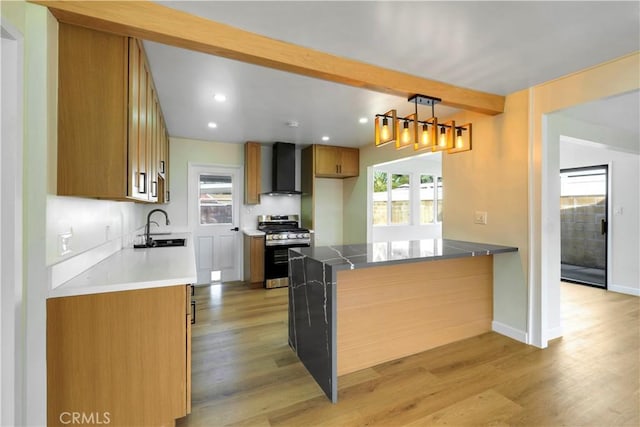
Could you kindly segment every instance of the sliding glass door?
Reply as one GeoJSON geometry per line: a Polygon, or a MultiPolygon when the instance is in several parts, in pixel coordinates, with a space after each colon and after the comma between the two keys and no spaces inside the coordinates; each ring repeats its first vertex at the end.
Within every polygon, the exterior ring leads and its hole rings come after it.
{"type": "Polygon", "coordinates": [[[568,169],[561,170],[561,279],[567,281],[605,288],[607,287],[607,232],[608,224],[607,213],[608,199],[607,195],[608,181],[608,167],[607,165],[568,169]]]}

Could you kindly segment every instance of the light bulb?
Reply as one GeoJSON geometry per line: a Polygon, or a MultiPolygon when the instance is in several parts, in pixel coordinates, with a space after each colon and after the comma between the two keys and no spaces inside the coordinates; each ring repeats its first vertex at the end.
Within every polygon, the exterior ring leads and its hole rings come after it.
{"type": "Polygon", "coordinates": [[[458,148],[462,148],[463,146],[462,133],[462,129],[457,129],[456,143],[456,147],[458,148]]]}
{"type": "Polygon", "coordinates": [[[410,139],[410,135],[409,130],[408,121],[405,121],[404,123],[402,137],[402,142],[404,143],[408,143],[410,139]]]}
{"type": "Polygon", "coordinates": [[[425,124],[423,124],[422,133],[422,143],[424,146],[428,146],[429,144],[429,137],[428,126],[425,124]]]}
{"type": "Polygon", "coordinates": [[[389,132],[388,119],[385,117],[382,122],[381,136],[382,140],[386,141],[387,140],[389,139],[389,132]]]}
{"type": "Polygon", "coordinates": [[[439,144],[441,147],[445,147],[446,145],[446,130],[444,126],[442,127],[441,128],[439,144]]]}

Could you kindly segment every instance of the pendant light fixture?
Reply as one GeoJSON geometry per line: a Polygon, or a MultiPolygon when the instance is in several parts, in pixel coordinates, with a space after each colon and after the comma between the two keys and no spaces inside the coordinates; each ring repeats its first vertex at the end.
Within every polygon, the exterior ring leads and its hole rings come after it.
{"type": "Polygon", "coordinates": [[[381,146],[394,141],[396,149],[404,148],[413,145],[415,151],[444,151],[448,153],[456,153],[471,150],[471,123],[460,126],[456,126],[453,120],[442,123],[435,117],[435,104],[441,102],[440,98],[417,94],[409,97],[408,101],[414,103],[415,108],[414,113],[405,117],[397,118],[397,111],[393,110],[381,115],[376,115],[375,124],[375,146],[381,146]],[[417,108],[418,104],[430,106],[432,111],[431,118],[419,121],[417,108]]]}
{"type": "Polygon", "coordinates": [[[375,143],[376,147],[382,146],[399,139],[397,121],[397,115],[396,110],[391,110],[382,115],[376,115],[375,122],[375,143]]]}

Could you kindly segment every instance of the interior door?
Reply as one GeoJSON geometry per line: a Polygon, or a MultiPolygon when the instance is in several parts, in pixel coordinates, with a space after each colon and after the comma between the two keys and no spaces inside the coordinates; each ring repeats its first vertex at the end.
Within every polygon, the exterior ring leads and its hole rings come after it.
{"type": "Polygon", "coordinates": [[[561,170],[561,279],[566,281],[600,287],[607,288],[607,231],[609,226],[608,221],[608,165],[567,169],[561,170]]]}
{"type": "Polygon", "coordinates": [[[241,244],[239,199],[242,195],[242,176],[239,168],[201,165],[189,165],[189,224],[194,239],[198,284],[205,284],[221,281],[225,282],[241,280],[240,264],[242,248],[241,244]]]}

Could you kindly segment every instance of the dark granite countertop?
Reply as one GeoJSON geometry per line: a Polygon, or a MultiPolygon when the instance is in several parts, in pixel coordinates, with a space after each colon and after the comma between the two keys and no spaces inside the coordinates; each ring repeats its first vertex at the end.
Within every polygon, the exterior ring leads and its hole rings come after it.
{"type": "Polygon", "coordinates": [[[379,242],[366,244],[343,245],[315,247],[291,248],[289,249],[300,254],[340,269],[351,269],[413,262],[488,255],[511,252],[517,252],[519,248],[483,243],[479,243],[445,239],[427,239],[423,240],[379,242]]]}

